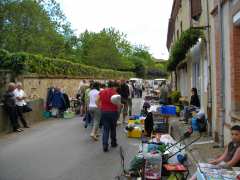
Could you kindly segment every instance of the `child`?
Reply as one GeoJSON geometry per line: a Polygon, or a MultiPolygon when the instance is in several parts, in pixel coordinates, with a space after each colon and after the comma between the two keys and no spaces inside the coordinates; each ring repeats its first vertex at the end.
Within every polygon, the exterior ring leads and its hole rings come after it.
{"type": "MultiPolygon", "coordinates": [[[[209,163],[214,165],[218,165],[222,167],[228,168],[233,167],[240,167],[240,126],[238,125],[236,125],[231,128],[232,141],[229,143],[224,152],[220,157],[209,162],[209,163]]],[[[195,175],[189,180],[197,180],[196,175],[195,175]]]]}
{"type": "Polygon", "coordinates": [[[141,115],[145,116],[146,117],[148,113],[148,109],[150,108],[150,104],[147,100],[146,97],[141,111],[141,115]]]}
{"type": "Polygon", "coordinates": [[[154,126],[153,120],[153,116],[151,112],[150,111],[147,115],[147,116],[144,122],[144,127],[146,134],[147,137],[151,137],[151,136],[153,129],[153,124],[154,126]]]}

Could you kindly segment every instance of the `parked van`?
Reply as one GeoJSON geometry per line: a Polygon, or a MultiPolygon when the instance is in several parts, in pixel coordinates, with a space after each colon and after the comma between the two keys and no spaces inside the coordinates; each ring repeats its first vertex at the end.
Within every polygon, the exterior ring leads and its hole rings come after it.
{"type": "Polygon", "coordinates": [[[129,81],[134,83],[138,83],[142,85],[143,83],[143,79],[137,78],[132,78],[130,79],[129,80],[129,81]]]}
{"type": "Polygon", "coordinates": [[[159,79],[154,79],[154,89],[158,89],[159,87],[162,83],[163,82],[167,80],[163,78],[159,79]]]}

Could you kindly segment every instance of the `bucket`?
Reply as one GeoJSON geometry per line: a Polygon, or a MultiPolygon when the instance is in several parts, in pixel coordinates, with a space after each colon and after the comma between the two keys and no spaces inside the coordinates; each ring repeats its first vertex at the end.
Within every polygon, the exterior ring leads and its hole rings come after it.
{"type": "Polygon", "coordinates": [[[191,123],[191,124],[193,131],[199,131],[199,129],[198,122],[196,117],[193,117],[191,123]]]}

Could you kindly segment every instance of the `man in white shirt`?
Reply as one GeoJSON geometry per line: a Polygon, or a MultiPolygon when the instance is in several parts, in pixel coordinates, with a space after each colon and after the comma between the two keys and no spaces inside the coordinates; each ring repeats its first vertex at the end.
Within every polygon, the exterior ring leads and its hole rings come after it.
{"type": "Polygon", "coordinates": [[[99,83],[95,82],[94,82],[91,89],[89,93],[89,110],[91,117],[93,121],[93,128],[90,136],[96,141],[98,140],[97,136],[98,136],[99,122],[100,124],[101,113],[100,109],[97,106],[96,101],[99,94],[99,83]]]}
{"type": "Polygon", "coordinates": [[[20,119],[22,123],[25,128],[29,128],[29,127],[26,121],[23,116],[23,108],[26,104],[25,98],[26,100],[26,95],[22,88],[22,83],[20,82],[19,81],[16,85],[16,90],[15,88],[14,92],[16,103],[17,115],[20,119]]]}

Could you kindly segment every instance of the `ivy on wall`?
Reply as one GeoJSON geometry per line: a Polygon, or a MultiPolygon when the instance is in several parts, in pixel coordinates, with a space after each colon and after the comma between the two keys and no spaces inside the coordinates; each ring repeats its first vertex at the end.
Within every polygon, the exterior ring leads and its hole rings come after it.
{"type": "Polygon", "coordinates": [[[93,67],[78,63],[74,63],[66,60],[44,57],[40,55],[35,55],[27,53],[22,52],[18,53],[10,53],[6,50],[0,49],[0,69],[9,69],[17,75],[33,73],[41,75],[59,75],[76,76],[80,76],[92,78],[126,78],[133,77],[134,73],[130,72],[114,71],[115,70],[103,69],[93,67]]]}
{"type": "Polygon", "coordinates": [[[204,34],[203,34],[202,30],[191,28],[183,32],[182,33],[180,37],[173,45],[171,49],[168,63],[167,68],[168,71],[175,71],[178,64],[185,59],[187,54],[191,48],[192,47],[198,42],[199,38],[204,38],[204,34]]]}

